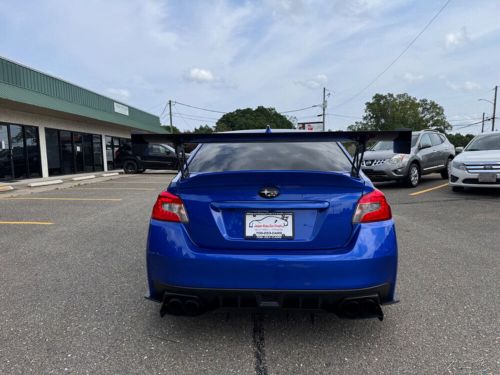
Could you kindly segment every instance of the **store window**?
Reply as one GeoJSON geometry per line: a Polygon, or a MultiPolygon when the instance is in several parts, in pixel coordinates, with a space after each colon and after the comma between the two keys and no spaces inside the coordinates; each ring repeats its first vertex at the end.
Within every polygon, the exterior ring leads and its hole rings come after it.
{"type": "Polygon", "coordinates": [[[13,124],[0,123],[0,179],[4,180],[37,177],[41,177],[41,168],[38,129],[37,127],[13,124]]]}
{"type": "Polygon", "coordinates": [[[102,143],[102,139],[100,135],[52,129],[46,129],[46,139],[48,162],[49,175],[54,175],[98,171],[103,171],[102,143]]]}
{"type": "Polygon", "coordinates": [[[106,154],[107,158],[108,170],[111,170],[121,168],[121,166],[116,161],[116,156],[119,148],[126,144],[130,144],[130,139],[115,137],[107,136],[105,137],[106,143],[106,154]]]}

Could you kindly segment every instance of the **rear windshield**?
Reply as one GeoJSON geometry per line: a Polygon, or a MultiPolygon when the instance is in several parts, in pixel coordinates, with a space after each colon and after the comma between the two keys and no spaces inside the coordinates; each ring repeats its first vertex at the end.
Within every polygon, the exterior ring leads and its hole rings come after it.
{"type": "Polygon", "coordinates": [[[299,170],[322,171],[350,171],[351,165],[346,155],[337,143],[333,142],[306,143],[242,143],[220,144],[203,144],[189,164],[189,171],[194,172],[217,172],[251,170],[299,170]]]}

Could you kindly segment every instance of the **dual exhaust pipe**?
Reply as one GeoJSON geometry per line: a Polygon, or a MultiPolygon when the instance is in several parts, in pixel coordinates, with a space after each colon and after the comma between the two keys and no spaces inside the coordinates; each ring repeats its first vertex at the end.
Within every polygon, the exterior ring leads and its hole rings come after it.
{"type": "Polygon", "coordinates": [[[165,295],[165,297],[160,310],[160,316],[163,317],[167,314],[179,316],[183,315],[192,316],[196,316],[202,314],[204,310],[203,306],[200,300],[196,297],[191,297],[173,296],[165,295]]]}

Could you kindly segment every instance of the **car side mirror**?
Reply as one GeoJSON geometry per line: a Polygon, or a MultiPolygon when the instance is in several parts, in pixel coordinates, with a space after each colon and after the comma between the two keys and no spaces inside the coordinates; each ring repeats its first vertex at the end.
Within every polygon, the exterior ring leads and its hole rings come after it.
{"type": "Polygon", "coordinates": [[[455,151],[457,155],[458,154],[462,152],[463,152],[464,148],[465,147],[455,147],[455,151]]]}

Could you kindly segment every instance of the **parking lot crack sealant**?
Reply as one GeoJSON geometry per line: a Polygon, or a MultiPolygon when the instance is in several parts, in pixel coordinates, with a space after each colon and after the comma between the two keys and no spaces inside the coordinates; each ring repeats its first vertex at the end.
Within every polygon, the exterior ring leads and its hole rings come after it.
{"type": "Polygon", "coordinates": [[[255,362],[255,371],[257,375],[267,375],[268,371],[266,361],[265,350],[264,329],[264,325],[263,323],[264,319],[262,314],[253,314],[252,316],[254,325],[253,328],[253,343],[255,362]]]}

